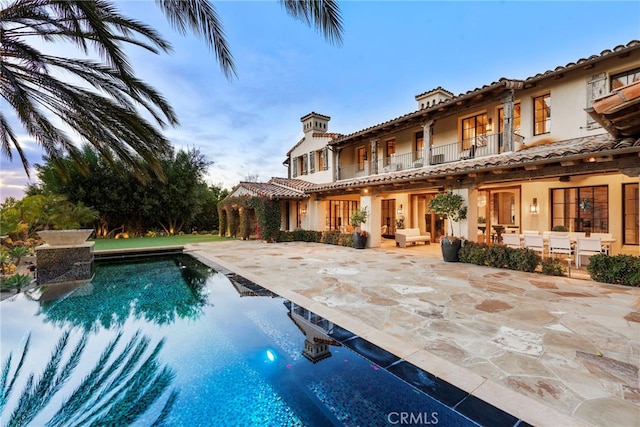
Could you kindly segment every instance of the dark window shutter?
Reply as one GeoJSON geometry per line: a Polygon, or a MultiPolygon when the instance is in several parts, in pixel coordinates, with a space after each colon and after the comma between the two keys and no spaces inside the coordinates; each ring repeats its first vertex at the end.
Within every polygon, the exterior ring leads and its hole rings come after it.
{"type": "MultiPolygon", "coordinates": [[[[607,93],[607,80],[606,73],[602,73],[591,76],[587,83],[587,88],[586,107],[589,108],[592,106],[593,100],[607,93]]],[[[593,129],[598,128],[601,126],[587,113],[587,129],[593,129]]]]}

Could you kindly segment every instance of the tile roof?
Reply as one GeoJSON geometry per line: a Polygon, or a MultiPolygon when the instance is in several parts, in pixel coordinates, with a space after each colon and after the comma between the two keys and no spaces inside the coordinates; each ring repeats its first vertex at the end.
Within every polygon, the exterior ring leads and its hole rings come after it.
{"type": "Polygon", "coordinates": [[[311,135],[314,137],[325,137],[333,139],[338,138],[343,136],[344,135],[340,133],[330,132],[315,132],[311,135]]]}
{"type": "Polygon", "coordinates": [[[308,118],[312,116],[317,116],[325,119],[330,120],[330,117],[325,115],[320,114],[312,111],[313,112],[309,113],[302,117],[301,118],[300,120],[303,121],[308,118]]]}
{"type": "Polygon", "coordinates": [[[282,178],[271,178],[268,182],[264,183],[252,182],[240,182],[231,192],[232,194],[240,187],[257,196],[270,198],[271,199],[304,199],[310,197],[303,191],[306,189],[313,185],[313,184],[303,180],[282,178]]]}
{"type": "Polygon", "coordinates": [[[611,49],[604,50],[598,55],[593,55],[587,58],[580,58],[575,62],[571,62],[563,66],[559,66],[552,70],[548,70],[542,73],[537,74],[534,76],[526,78],[524,82],[532,82],[544,79],[573,69],[577,67],[583,68],[588,65],[607,59],[608,57],[617,55],[624,52],[629,52],[633,50],[640,49],[640,40],[633,40],[625,45],[619,45],[611,49]]]}
{"type": "Polygon", "coordinates": [[[427,95],[440,91],[444,92],[452,97],[455,95],[451,92],[445,89],[441,86],[439,86],[435,88],[417,95],[415,97],[416,100],[427,95]]]}
{"type": "Polygon", "coordinates": [[[478,172],[484,172],[499,169],[506,169],[520,166],[524,164],[531,165],[547,163],[561,160],[566,161],[575,158],[584,158],[591,154],[604,155],[622,154],[630,152],[640,153],[640,138],[634,138],[614,139],[607,133],[598,135],[580,138],[542,145],[530,146],[515,152],[505,153],[484,157],[449,163],[417,169],[413,169],[324,184],[317,184],[306,190],[309,193],[391,183],[399,183],[429,178],[443,178],[449,175],[455,175],[478,172]]]}
{"type": "MultiPolygon", "coordinates": [[[[640,40],[633,40],[625,45],[619,45],[611,49],[607,49],[603,51],[598,55],[593,55],[588,58],[581,58],[575,62],[571,62],[563,66],[559,66],[554,69],[539,73],[524,80],[501,78],[496,82],[479,87],[460,94],[448,100],[444,100],[437,104],[423,109],[414,111],[379,124],[371,126],[343,136],[338,138],[330,143],[334,145],[385,127],[394,124],[398,124],[406,120],[422,117],[427,117],[428,114],[450,106],[454,106],[459,102],[485,92],[501,88],[520,88],[526,85],[532,85],[540,81],[572,70],[576,68],[582,68],[607,59],[612,56],[624,54],[636,50],[640,49],[640,40]]],[[[430,92],[421,93],[418,97],[430,92]]]]}

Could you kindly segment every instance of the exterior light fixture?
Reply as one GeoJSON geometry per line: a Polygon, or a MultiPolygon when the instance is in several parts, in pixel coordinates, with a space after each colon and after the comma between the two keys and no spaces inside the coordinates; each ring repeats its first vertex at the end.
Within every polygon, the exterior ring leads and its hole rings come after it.
{"type": "Polygon", "coordinates": [[[491,132],[492,130],[492,118],[490,118],[489,117],[488,122],[486,126],[486,130],[487,132],[491,132]]]}
{"type": "Polygon", "coordinates": [[[301,215],[306,215],[307,213],[307,205],[306,203],[302,205],[300,211],[301,215]]]}
{"type": "Polygon", "coordinates": [[[403,215],[403,206],[401,203],[400,206],[397,210],[397,215],[403,215]]]}
{"type": "Polygon", "coordinates": [[[537,198],[533,198],[532,202],[530,205],[530,213],[533,214],[538,214],[539,212],[539,206],[537,202],[537,198]]]}

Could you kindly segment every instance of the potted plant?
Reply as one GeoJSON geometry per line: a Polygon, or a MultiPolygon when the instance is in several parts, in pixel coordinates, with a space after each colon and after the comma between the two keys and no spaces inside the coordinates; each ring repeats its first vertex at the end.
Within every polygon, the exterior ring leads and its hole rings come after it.
{"type": "Polygon", "coordinates": [[[354,226],[353,239],[353,247],[357,249],[364,249],[366,246],[368,234],[366,231],[361,229],[360,227],[362,223],[366,223],[368,217],[368,213],[367,206],[361,209],[359,208],[351,215],[350,220],[351,225],[354,226]]]}
{"type": "Polygon", "coordinates": [[[436,214],[447,217],[451,233],[440,238],[440,242],[444,261],[451,262],[455,262],[459,261],[458,256],[458,252],[462,244],[462,240],[453,235],[453,223],[466,219],[467,212],[467,208],[464,204],[464,198],[460,195],[449,192],[438,193],[429,203],[429,209],[436,214]]]}

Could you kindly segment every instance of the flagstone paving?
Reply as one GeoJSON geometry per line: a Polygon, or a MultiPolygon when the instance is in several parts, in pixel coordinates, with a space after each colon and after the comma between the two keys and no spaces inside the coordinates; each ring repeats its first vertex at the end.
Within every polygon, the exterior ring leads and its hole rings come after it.
{"type": "Polygon", "coordinates": [[[582,279],[546,276],[442,261],[438,244],[397,248],[393,246],[364,250],[301,242],[270,244],[257,241],[230,241],[188,245],[187,250],[202,259],[216,263],[305,307],[466,391],[534,425],[640,426],[640,289],[602,284],[582,279]]]}

